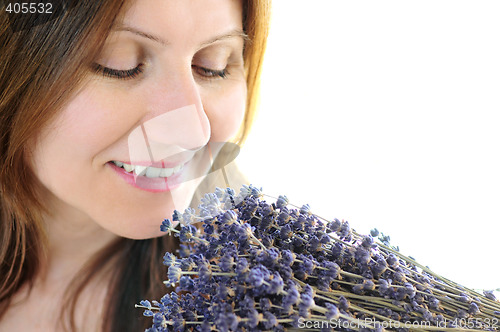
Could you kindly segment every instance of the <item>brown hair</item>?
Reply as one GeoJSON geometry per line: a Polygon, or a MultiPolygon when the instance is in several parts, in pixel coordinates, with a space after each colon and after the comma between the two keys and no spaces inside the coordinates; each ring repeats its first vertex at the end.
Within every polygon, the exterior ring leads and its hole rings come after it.
{"type": "MultiPolygon", "coordinates": [[[[29,27],[29,21],[23,30],[11,30],[5,10],[0,11],[0,228],[0,318],[9,306],[11,297],[25,284],[31,285],[40,268],[47,242],[42,223],[42,213],[47,212],[39,196],[41,185],[28,166],[26,146],[63,106],[78,86],[84,81],[88,66],[98,55],[118,13],[123,13],[132,1],[118,0],[82,0],[76,2],[60,16],[46,23],[29,27]]],[[[75,330],[75,310],[78,297],[96,273],[112,266],[114,275],[109,292],[106,319],[103,325],[104,331],[133,331],[145,328],[150,321],[135,319],[143,314],[133,306],[142,299],[156,299],[166,292],[162,282],[165,270],[161,263],[164,252],[173,251],[179,245],[176,238],[165,236],[160,238],[141,240],[120,239],[107,247],[85,266],[77,279],[73,280],[68,295],[68,303],[62,316],[68,319],[70,329],[75,330]]],[[[248,93],[247,108],[244,120],[236,139],[237,144],[242,144],[247,136],[256,112],[259,81],[270,18],[270,0],[243,0],[244,12],[244,28],[250,39],[244,53],[248,93]]]]}

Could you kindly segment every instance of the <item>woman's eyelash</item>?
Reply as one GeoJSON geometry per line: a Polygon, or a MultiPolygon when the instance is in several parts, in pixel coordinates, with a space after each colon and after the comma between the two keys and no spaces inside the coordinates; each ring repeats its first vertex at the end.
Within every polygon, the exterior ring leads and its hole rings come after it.
{"type": "MultiPolygon", "coordinates": [[[[121,79],[130,79],[134,78],[143,72],[143,64],[141,63],[136,67],[131,69],[125,70],[119,70],[111,68],[105,67],[97,63],[92,64],[92,68],[96,73],[101,74],[106,77],[121,79]]],[[[227,68],[220,70],[216,70],[193,65],[193,69],[195,69],[197,73],[204,77],[208,79],[220,78],[225,79],[229,74],[227,68]]]]}
{"type": "Polygon", "coordinates": [[[131,69],[125,70],[119,70],[106,67],[96,63],[95,62],[92,66],[92,67],[95,72],[107,77],[122,79],[131,79],[143,72],[143,65],[142,63],[140,64],[136,67],[131,69]]]}
{"type": "Polygon", "coordinates": [[[197,71],[197,73],[209,79],[212,78],[226,78],[229,74],[228,70],[226,68],[222,70],[215,70],[197,66],[193,65],[192,67],[197,71]]]}

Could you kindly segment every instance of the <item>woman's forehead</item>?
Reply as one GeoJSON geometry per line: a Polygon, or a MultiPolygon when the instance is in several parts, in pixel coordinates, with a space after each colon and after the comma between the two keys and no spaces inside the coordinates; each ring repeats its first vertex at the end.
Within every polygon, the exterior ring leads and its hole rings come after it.
{"type": "Polygon", "coordinates": [[[164,0],[160,1],[154,0],[141,0],[135,2],[125,13],[122,20],[115,25],[113,30],[121,30],[130,31],[148,38],[162,45],[185,43],[196,43],[201,44],[206,43],[219,36],[241,34],[243,17],[241,0],[164,0]]]}

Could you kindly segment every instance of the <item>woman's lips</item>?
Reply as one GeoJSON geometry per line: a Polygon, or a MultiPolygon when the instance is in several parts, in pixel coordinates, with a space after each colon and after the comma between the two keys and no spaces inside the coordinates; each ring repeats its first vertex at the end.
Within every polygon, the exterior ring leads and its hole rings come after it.
{"type": "MultiPolygon", "coordinates": [[[[143,175],[136,175],[134,171],[128,172],[123,168],[118,166],[113,162],[109,162],[105,165],[107,165],[119,176],[127,183],[131,185],[136,188],[155,193],[166,192],[170,191],[178,187],[183,181],[183,176],[185,172],[185,168],[188,166],[189,162],[185,163],[182,168],[179,172],[166,177],[148,177],[141,173],[143,175]]],[[[158,166],[162,167],[161,162],[158,166]]],[[[148,165],[151,166],[151,163],[148,165]]]]}

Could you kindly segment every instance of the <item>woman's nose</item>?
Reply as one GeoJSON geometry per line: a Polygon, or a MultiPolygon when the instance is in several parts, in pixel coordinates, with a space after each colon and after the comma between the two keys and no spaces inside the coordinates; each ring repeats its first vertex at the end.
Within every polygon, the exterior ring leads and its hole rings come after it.
{"type": "Polygon", "coordinates": [[[151,99],[148,103],[147,111],[142,124],[133,130],[129,136],[129,149],[131,161],[149,161],[156,162],[164,159],[175,161],[183,159],[182,154],[195,152],[205,146],[209,142],[211,132],[210,123],[203,106],[202,99],[197,85],[191,73],[187,75],[178,75],[161,81],[165,82],[150,95],[151,99]]]}

